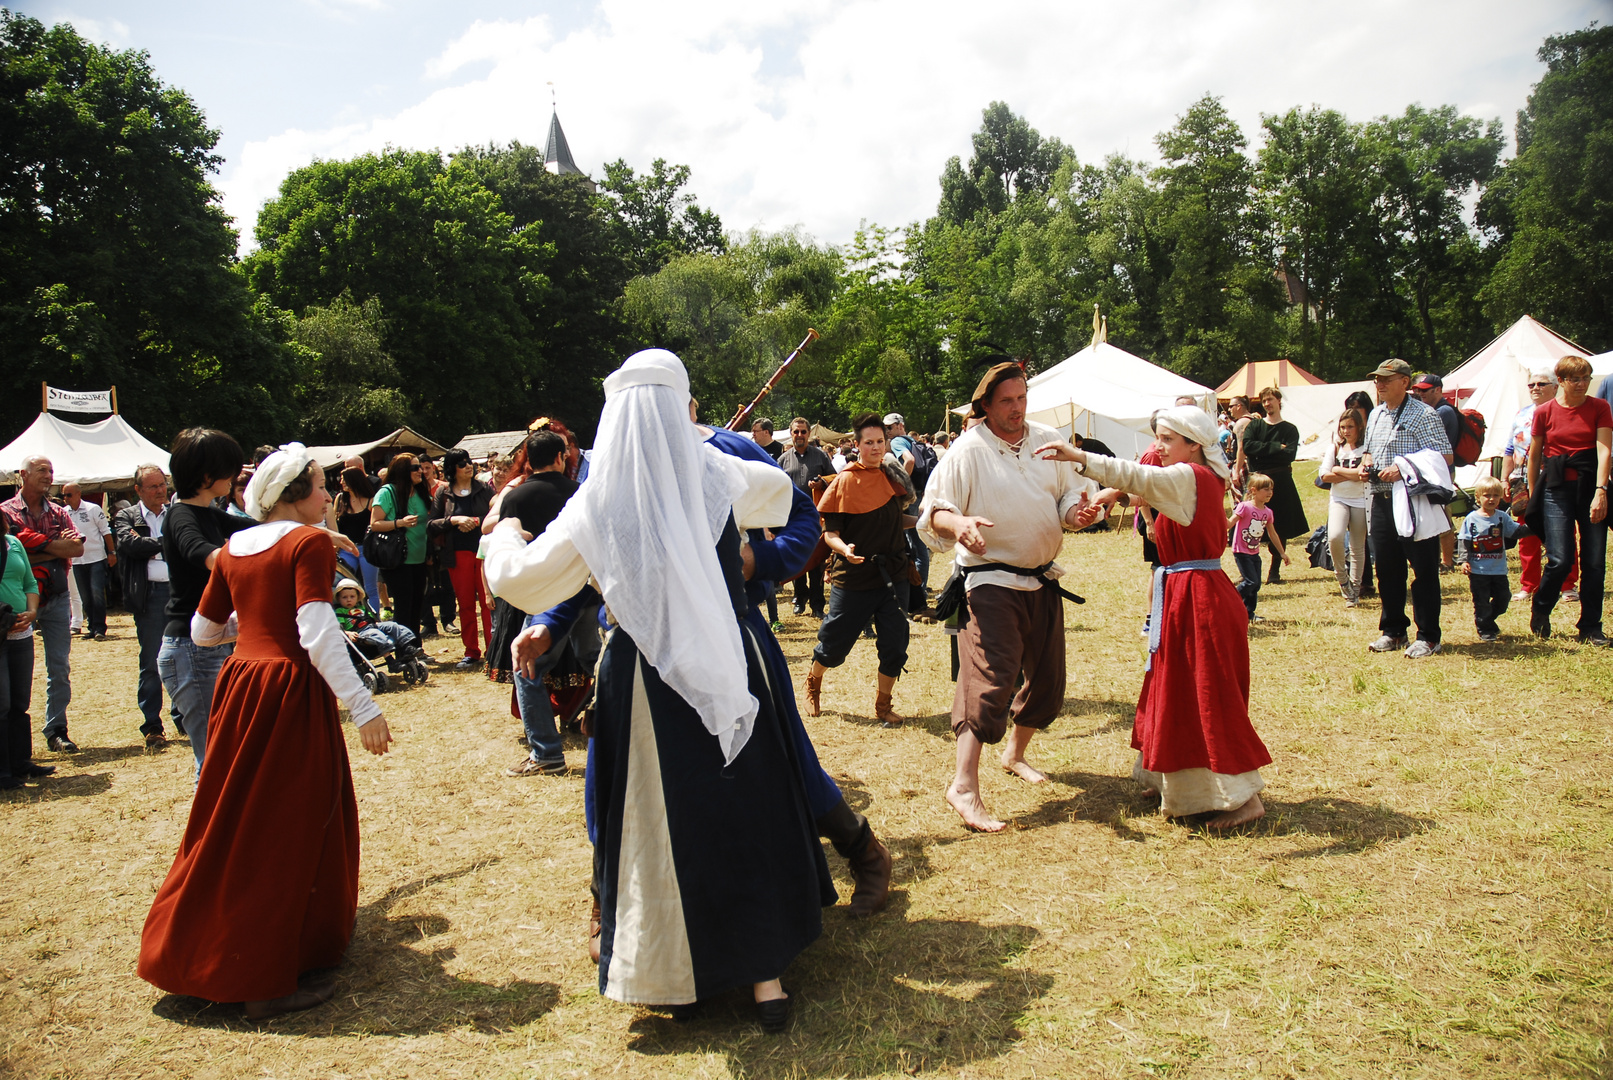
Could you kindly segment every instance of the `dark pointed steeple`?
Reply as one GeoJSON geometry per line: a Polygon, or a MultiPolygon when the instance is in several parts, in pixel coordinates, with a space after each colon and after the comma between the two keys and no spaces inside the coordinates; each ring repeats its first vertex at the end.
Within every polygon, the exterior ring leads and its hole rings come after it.
{"type": "Polygon", "coordinates": [[[556,111],[552,115],[544,153],[545,167],[549,172],[561,175],[584,175],[574,161],[556,111]]]}

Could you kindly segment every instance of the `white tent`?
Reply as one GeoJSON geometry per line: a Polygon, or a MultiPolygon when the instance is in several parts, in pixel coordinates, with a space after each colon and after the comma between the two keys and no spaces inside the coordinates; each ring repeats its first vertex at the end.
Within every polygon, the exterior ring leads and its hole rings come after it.
{"type": "Polygon", "coordinates": [[[168,471],[170,455],[130,426],[120,415],[115,414],[92,424],[71,423],[48,413],[40,413],[34,422],[16,439],[0,451],[0,483],[17,484],[23,459],[33,454],[43,454],[51,460],[56,485],[72,482],[94,488],[132,487],[135,469],[144,464],[155,464],[168,471]]]}
{"type": "MultiPolygon", "coordinates": [[[[1585,350],[1528,316],[1523,316],[1503,333],[1441,380],[1447,393],[1454,391],[1459,408],[1478,410],[1486,419],[1487,429],[1481,460],[1504,454],[1512,421],[1517,412],[1530,401],[1526,386],[1528,370],[1538,366],[1551,367],[1564,356],[1590,356],[1585,350]]],[[[1459,481],[1471,483],[1465,476],[1458,476],[1459,481]]]]}
{"type": "Polygon", "coordinates": [[[1155,411],[1173,406],[1177,397],[1188,395],[1213,415],[1216,397],[1212,390],[1101,340],[1028,380],[1028,419],[1059,428],[1066,435],[1074,432],[1106,442],[1119,456],[1136,458],[1154,441],[1148,422],[1155,411]]]}
{"type": "Polygon", "coordinates": [[[1371,400],[1376,400],[1374,382],[1369,381],[1310,385],[1291,385],[1282,388],[1283,419],[1298,427],[1300,438],[1297,460],[1320,460],[1337,428],[1338,417],[1343,412],[1345,399],[1355,391],[1364,391],[1371,400]]]}
{"type": "Polygon", "coordinates": [[[407,427],[403,427],[377,440],[352,444],[311,446],[306,447],[312,459],[323,469],[329,469],[351,457],[367,457],[372,451],[382,448],[392,448],[398,451],[422,452],[429,456],[438,457],[449,449],[407,427]]]}

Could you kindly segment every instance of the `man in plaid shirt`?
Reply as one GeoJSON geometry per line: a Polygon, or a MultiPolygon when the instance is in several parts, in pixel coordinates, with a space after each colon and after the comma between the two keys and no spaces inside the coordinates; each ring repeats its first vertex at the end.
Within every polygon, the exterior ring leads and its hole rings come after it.
{"type": "Polygon", "coordinates": [[[1393,459],[1423,450],[1440,452],[1450,466],[1454,453],[1443,423],[1435,410],[1409,392],[1413,372],[1405,360],[1389,359],[1373,371],[1379,403],[1368,417],[1363,465],[1377,468],[1376,478],[1370,481],[1369,537],[1376,563],[1381,602],[1380,637],[1368,646],[1374,653],[1404,649],[1407,659],[1425,658],[1440,651],[1440,538],[1434,535],[1418,542],[1398,535],[1391,502],[1392,485],[1401,478],[1393,459]],[[1405,612],[1408,564],[1414,577],[1411,588],[1413,612],[1417,626],[1417,640],[1407,647],[1408,619],[1405,612]]]}

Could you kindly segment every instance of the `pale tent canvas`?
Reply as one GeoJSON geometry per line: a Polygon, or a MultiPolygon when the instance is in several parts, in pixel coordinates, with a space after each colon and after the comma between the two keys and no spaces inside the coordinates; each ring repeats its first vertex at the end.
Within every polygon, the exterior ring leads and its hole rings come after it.
{"type": "Polygon", "coordinates": [[[117,414],[90,424],[72,423],[48,413],[41,413],[27,429],[7,446],[0,449],[0,483],[17,484],[22,461],[31,454],[43,454],[51,460],[56,485],[72,482],[93,488],[132,487],[135,469],[144,464],[155,464],[168,472],[170,454],[142,435],[117,414]]]}

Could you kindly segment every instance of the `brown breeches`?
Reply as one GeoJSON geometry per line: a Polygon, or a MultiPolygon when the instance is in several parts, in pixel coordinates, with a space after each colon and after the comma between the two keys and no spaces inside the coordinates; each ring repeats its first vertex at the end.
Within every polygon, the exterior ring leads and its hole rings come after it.
{"type": "Polygon", "coordinates": [[[1048,727],[1061,710],[1066,686],[1065,645],[1061,596],[1051,586],[1028,592],[982,584],[968,592],[969,621],[959,636],[959,671],[952,714],[952,732],[972,731],[982,743],[995,744],[1003,738],[1011,712],[1016,725],[1039,729],[1048,727]],[[1025,682],[1016,695],[1015,682],[1022,671],[1025,682]]]}

